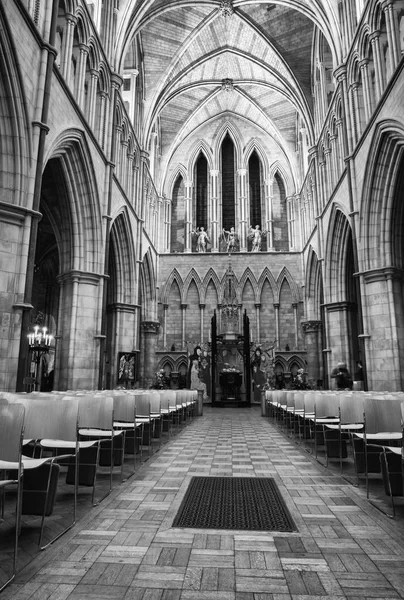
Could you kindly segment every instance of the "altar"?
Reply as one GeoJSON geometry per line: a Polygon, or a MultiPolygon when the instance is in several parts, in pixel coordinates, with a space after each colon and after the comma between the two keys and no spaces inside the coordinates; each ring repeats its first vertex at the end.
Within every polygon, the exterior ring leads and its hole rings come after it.
{"type": "Polygon", "coordinates": [[[211,338],[212,360],[212,406],[231,406],[238,407],[249,406],[251,401],[250,335],[249,328],[249,320],[245,310],[243,315],[240,314],[240,305],[237,295],[234,272],[229,261],[229,266],[226,272],[223,284],[223,294],[219,316],[215,310],[212,319],[211,338]]]}
{"type": "Polygon", "coordinates": [[[220,390],[221,396],[221,402],[228,405],[233,404],[241,402],[241,398],[242,376],[240,372],[236,371],[222,371],[219,375],[220,390]]]}

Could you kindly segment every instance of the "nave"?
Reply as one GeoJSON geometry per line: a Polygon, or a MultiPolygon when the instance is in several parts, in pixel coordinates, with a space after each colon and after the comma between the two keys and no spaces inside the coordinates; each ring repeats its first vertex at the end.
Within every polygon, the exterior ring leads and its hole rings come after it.
{"type": "Polygon", "coordinates": [[[364,486],[356,487],[339,476],[339,467],[325,468],[306,448],[285,435],[275,423],[262,416],[259,405],[244,409],[225,408],[217,409],[204,406],[204,415],[196,418],[142,464],[131,478],[115,488],[109,497],[82,517],[76,526],[20,571],[16,579],[1,595],[1,600],[81,600],[85,599],[164,600],[283,600],[327,599],[332,600],[376,598],[391,599],[404,597],[404,513],[400,505],[396,519],[390,519],[367,501],[364,486]],[[298,530],[294,533],[181,529],[171,527],[192,476],[237,477],[274,477],[298,530]]]}

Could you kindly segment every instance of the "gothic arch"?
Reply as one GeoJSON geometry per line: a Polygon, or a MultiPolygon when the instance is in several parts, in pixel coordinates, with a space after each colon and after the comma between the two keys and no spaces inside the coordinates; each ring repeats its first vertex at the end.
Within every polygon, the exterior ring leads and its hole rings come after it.
{"type": "Polygon", "coordinates": [[[180,274],[176,268],[174,268],[167,280],[163,290],[162,299],[163,304],[168,304],[169,297],[171,288],[174,282],[175,281],[178,286],[181,295],[183,287],[183,282],[182,278],[180,274]]]}
{"type": "Polygon", "coordinates": [[[136,264],[134,252],[134,242],[128,214],[125,208],[121,213],[116,216],[111,226],[111,243],[113,266],[113,270],[109,270],[110,279],[113,290],[111,301],[129,304],[137,304],[136,291],[136,282],[135,278],[136,268],[136,264]]]}
{"type": "Polygon", "coordinates": [[[249,281],[254,291],[255,302],[259,302],[258,295],[258,286],[257,281],[253,273],[249,267],[244,271],[244,272],[241,278],[240,277],[239,287],[241,295],[240,301],[242,301],[245,287],[248,281],[249,281]]]}
{"type": "Polygon", "coordinates": [[[247,145],[244,152],[243,165],[247,170],[249,159],[255,150],[261,162],[263,173],[263,178],[264,182],[267,179],[269,171],[269,164],[268,160],[267,155],[263,146],[259,140],[254,137],[247,145]]]}
{"type": "Polygon", "coordinates": [[[206,298],[206,294],[211,281],[216,292],[218,300],[220,298],[221,288],[221,283],[217,275],[216,271],[212,268],[210,268],[203,279],[203,286],[201,292],[201,303],[205,305],[206,298]]]}
{"type": "Polygon", "coordinates": [[[215,143],[213,152],[214,162],[215,166],[220,164],[220,156],[222,144],[227,134],[230,136],[235,148],[235,169],[238,169],[242,163],[242,136],[237,127],[230,120],[226,119],[225,121],[215,134],[215,143]]]}
{"type": "Polygon", "coordinates": [[[1,200],[17,206],[26,206],[28,196],[26,179],[29,169],[29,164],[32,157],[32,148],[30,142],[32,135],[20,70],[15,58],[16,54],[11,34],[8,28],[6,19],[4,15],[2,5],[0,5],[0,79],[1,83],[0,90],[0,135],[1,144],[0,161],[0,187],[3,195],[1,200]],[[7,184],[3,184],[3,177],[8,178],[7,184]],[[9,165],[13,165],[12,170],[9,165]]]}
{"type": "Polygon", "coordinates": [[[403,268],[402,257],[398,257],[395,248],[394,226],[399,225],[395,220],[396,213],[395,198],[395,192],[404,157],[404,126],[396,121],[387,120],[378,124],[371,143],[364,182],[365,180],[360,212],[362,216],[360,226],[360,236],[364,241],[364,260],[363,269],[366,270],[388,266],[403,268]]]}
{"type": "Polygon", "coordinates": [[[259,302],[262,296],[262,292],[265,281],[267,281],[272,291],[274,299],[278,297],[278,286],[276,281],[271,271],[266,266],[260,276],[258,282],[258,300],[259,302]]]}
{"type": "Polygon", "coordinates": [[[279,274],[276,281],[277,285],[277,295],[274,299],[276,303],[279,303],[279,297],[281,290],[282,285],[285,280],[287,282],[291,290],[293,303],[296,304],[300,301],[300,296],[297,284],[287,268],[285,266],[279,274]]]}
{"type": "Polygon", "coordinates": [[[142,281],[142,296],[141,301],[143,318],[151,318],[154,316],[152,313],[154,309],[156,298],[156,278],[154,266],[151,251],[152,250],[148,249],[141,264],[140,273],[142,281]]]}
{"type": "Polygon", "coordinates": [[[172,199],[174,187],[177,181],[178,177],[182,178],[184,182],[187,181],[187,171],[183,164],[179,164],[173,172],[168,181],[166,185],[162,185],[167,189],[167,196],[172,199]]]}
{"type": "Polygon", "coordinates": [[[47,153],[46,163],[58,164],[57,169],[63,178],[64,194],[68,206],[61,206],[58,198],[53,194],[42,194],[42,205],[49,211],[48,215],[65,246],[61,256],[61,270],[78,269],[90,272],[101,272],[103,263],[101,236],[102,229],[101,214],[97,181],[89,148],[82,131],[75,129],[66,129],[54,140],[47,153]]]}
{"type": "Polygon", "coordinates": [[[275,179],[276,173],[280,177],[283,182],[285,187],[286,197],[288,197],[295,193],[295,186],[293,180],[290,176],[288,172],[280,161],[276,161],[271,164],[269,172],[269,177],[271,181],[275,179]]]}
{"type": "Polygon", "coordinates": [[[346,259],[349,241],[352,237],[351,227],[346,216],[338,205],[334,205],[332,211],[327,238],[327,242],[324,265],[326,266],[325,279],[327,286],[325,290],[325,302],[342,302],[346,297],[346,259]]]}
{"type": "Polygon", "coordinates": [[[190,152],[190,156],[188,162],[188,169],[189,179],[192,181],[195,164],[198,158],[200,153],[202,153],[208,162],[209,168],[211,170],[213,169],[212,150],[209,146],[205,141],[201,139],[196,142],[190,152]]]}
{"type": "Polygon", "coordinates": [[[184,282],[182,291],[181,298],[182,303],[187,304],[187,298],[189,287],[193,281],[195,284],[198,291],[199,297],[199,301],[201,304],[201,295],[202,297],[201,289],[202,283],[198,273],[193,267],[188,274],[184,282]]]}
{"type": "Polygon", "coordinates": [[[320,319],[320,307],[323,301],[321,297],[321,292],[323,288],[323,281],[321,264],[318,260],[317,254],[312,247],[310,247],[307,261],[305,281],[305,289],[306,315],[307,319],[320,319]]]}

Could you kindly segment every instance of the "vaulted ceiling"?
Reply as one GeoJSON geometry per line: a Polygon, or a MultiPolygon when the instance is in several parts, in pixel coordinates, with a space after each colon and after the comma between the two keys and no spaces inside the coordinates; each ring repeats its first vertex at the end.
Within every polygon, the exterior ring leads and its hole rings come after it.
{"type": "Polygon", "coordinates": [[[118,69],[130,65],[130,47],[136,35],[140,41],[144,60],[145,142],[157,123],[160,134],[160,153],[167,160],[181,143],[202,125],[223,115],[237,115],[267,133],[288,156],[295,151],[299,126],[305,128],[314,143],[312,81],[315,40],[321,35],[335,66],[339,59],[338,32],[335,20],[334,0],[290,0],[274,3],[249,0],[142,0],[138,1],[122,0],[120,8],[121,18],[119,25],[117,43],[118,69]],[[223,86],[226,79],[229,85],[223,86]]]}

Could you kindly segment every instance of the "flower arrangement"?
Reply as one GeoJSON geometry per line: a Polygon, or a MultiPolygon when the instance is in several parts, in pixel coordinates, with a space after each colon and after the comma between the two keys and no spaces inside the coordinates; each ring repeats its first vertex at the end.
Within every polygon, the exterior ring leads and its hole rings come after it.
{"type": "Polygon", "coordinates": [[[153,387],[155,389],[167,389],[169,386],[170,381],[168,377],[166,375],[164,369],[161,369],[155,373],[155,383],[153,387]]]}
{"type": "Polygon", "coordinates": [[[292,378],[290,386],[290,389],[299,390],[303,390],[310,389],[310,387],[307,381],[305,376],[304,369],[300,367],[297,371],[296,375],[292,378]]]}

